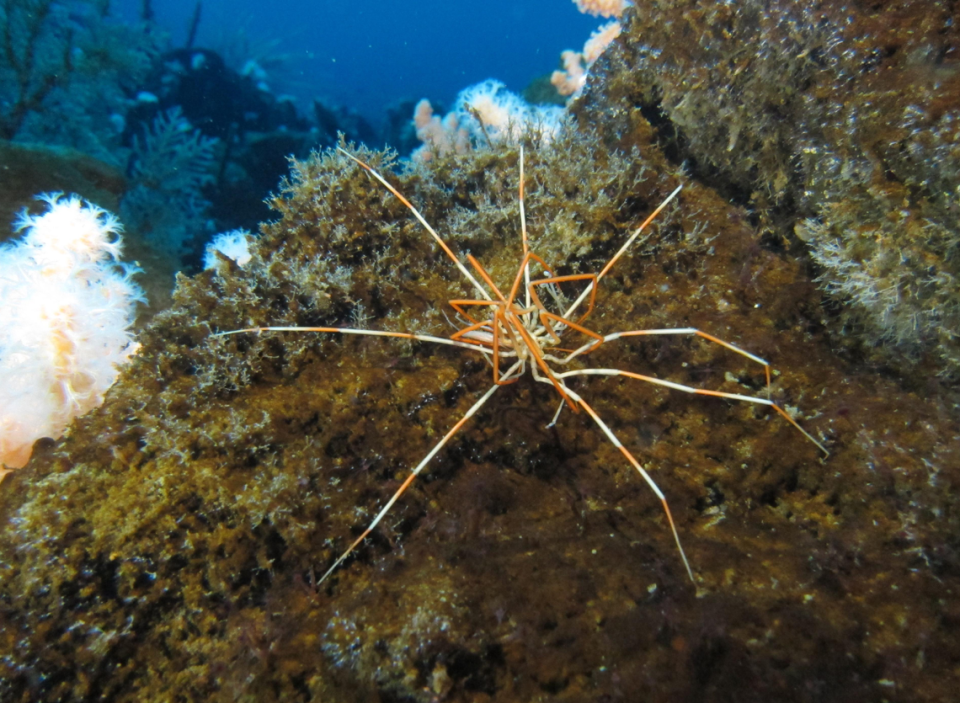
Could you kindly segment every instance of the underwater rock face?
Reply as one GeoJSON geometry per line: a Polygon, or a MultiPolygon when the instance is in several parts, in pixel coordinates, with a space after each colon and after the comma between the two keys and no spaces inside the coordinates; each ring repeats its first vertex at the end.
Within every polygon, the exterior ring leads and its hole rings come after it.
{"type": "MultiPolygon", "coordinates": [[[[99,410],[79,421],[65,441],[43,452],[4,485],[1,606],[5,700],[628,700],[636,696],[681,700],[937,700],[954,687],[953,589],[956,583],[956,426],[940,406],[837,359],[823,330],[819,294],[798,262],[760,245],[744,214],[696,184],[603,282],[589,326],[599,331],[695,325],[767,358],[778,368],[773,391],[832,452],[828,459],[788,423],[762,408],[676,393],[625,379],[591,380],[576,387],[651,472],[668,497],[699,586],[690,585],[656,498],[586,416],[565,410],[551,429],[556,392],[527,378],[498,392],[413,486],[366,545],[318,590],[312,584],[433,445],[491,383],[490,369],[476,353],[401,341],[281,333],[214,338],[212,331],[262,324],[333,324],[448,334],[444,301],[472,294],[403,206],[345,157],[329,154],[297,165],[293,180],[274,203],[281,218],[266,227],[253,260],[244,269],[180,280],[175,305],[144,334],[144,348],[99,410]]],[[[563,272],[597,271],[678,179],[640,129],[628,136],[646,158],[623,158],[598,149],[595,135],[569,135],[554,149],[527,151],[527,208],[532,248],[563,272]]],[[[519,260],[516,150],[506,149],[441,161],[433,172],[391,177],[460,252],[471,251],[499,282],[512,280],[519,260]]],[[[763,370],[706,342],[663,339],[607,345],[586,360],[728,392],[763,393],[763,370]]],[[[361,152],[377,168],[389,169],[380,156],[361,152]]]]}
{"type": "Polygon", "coordinates": [[[43,146],[38,144],[20,144],[0,139],[0,242],[17,235],[11,226],[23,208],[35,206],[36,195],[45,192],[61,192],[77,194],[111,211],[116,211],[119,204],[119,196],[125,187],[124,175],[111,166],[82,153],[68,148],[43,146]]]}
{"type": "Polygon", "coordinates": [[[601,115],[610,133],[628,129],[637,105],[656,125],[675,159],[686,160],[697,178],[753,210],[763,236],[807,244],[815,261],[820,284],[842,307],[831,326],[835,344],[922,380],[935,373],[955,380],[960,374],[960,207],[960,28],[953,3],[920,0],[898,3],[814,3],[785,0],[726,3],[651,0],[628,11],[620,39],[593,68],[595,76],[581,110],[589,120],[601,115]]]}
{"type": "MultiPolygon", "coordinates": [[[[501,389],[426,470],[365,545],[318,590],[314,581],[365,526],[415,465],[493,381],[480,354],[412,342],[289,333],[212,337],[213,332],[257,325],[336,325],[448,335],[455,330],[446,301],[474,294],[403,205],[347,158],[328,153],[297,164],[248,265],[180,279],[173,307],[156,318],[141,339],[143,348],[100,407],[0,486],[0,688],[2,700],[495,701],[751,701],[946,700],[958,688],[958,429],[948,397],[933,387],[921,395],[836,353],[821,295],[805,263],[760,233],[743,210],[679,172],[657,145],[658,131],[626,103],[595,118],[604,138],[585,121],[550,147],[526,144],[526,208],[532,248],[561,273],[597,272],[645,216],[682,180],[687,183],[677,202],[601,283],[595,312],[583,323],[599,332],[694,325],[765,358],[777,368],[772,395],[832,452],[827,458],[788,423],[763,407],[683,394],[625,379],[588,379],[575,386],[651,473],[668,498],[698,583],[690,584],[656,497],[587,416],[565,410],[549,429],[558,401],[555,390],[527,379],[501,389]]],[[[512,281],[520,259],[517,148],[506,147],[438,160],[429,169],[393,176],[389,156],[358,152],[411,199],[461,257],[471,252],[502,286],[512,281]]],[[[583,360],[585,365],[621,368],[731,393],[764,394],[762,368],[701,340],[658,338],[611,343],[583,360]]]]}

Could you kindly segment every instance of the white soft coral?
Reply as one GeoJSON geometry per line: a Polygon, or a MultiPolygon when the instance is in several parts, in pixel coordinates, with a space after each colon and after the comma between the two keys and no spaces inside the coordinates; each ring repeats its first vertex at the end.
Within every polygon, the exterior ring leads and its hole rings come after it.
{"type": "Polygon", "coordinates": [[[471,138],[481,144],[504,143],[517,143],[523,135],[533,132],[545,143],[549,143],[560,131],[564,118],[563,108],[556,106],[530,105],[521,97],[507,90],[503,82],[489,79],[462,90],[458,95],[454,110],[441,121],[434,115],[429,101],[421,100],[416,107],[414,121],[418,137],[425,143],[411,155],[415,161],[426,162],[437,156],[468,152],[471,148],[471,138]]]}
{"type": "Polygon", "coordinates": [[[24,235],[20,240],[0,245],[0,464],[8,469],[19,468],[29,459],[35,439],[61,436],[69,421],[97,406],[118,375],[118,368],[137,350],[129,332],[135,302],[142,301],[142,290],[130,280],[134,269],[118,263],[121,248],[120,225],[111,214],[75,196],[42,195],[49,208],[46,213],[34,216],[24,213],[17,223],[24,235]]]}

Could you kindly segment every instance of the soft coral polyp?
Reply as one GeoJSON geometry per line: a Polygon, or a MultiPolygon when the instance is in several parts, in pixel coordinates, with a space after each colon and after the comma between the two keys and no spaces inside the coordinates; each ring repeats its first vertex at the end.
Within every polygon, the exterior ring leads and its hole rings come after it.
{"type": "Polygon", "coordinates": [[[39,196],[49,207],[40,215],[21,214],[17,224],[23,238],[0,246],[0,466],[10,469],[21,468],[29,459],[34,441],[42,437],[59,437],[72,419],[99,405],[118,374],[118,369],[137,349],[130,332],[135,302],[142,301],[142,291],[130,278],[135,269],[117,262],[121,251],[120,224],[111,214],[75,196],[66,197],[57,194],[39,196]]]}

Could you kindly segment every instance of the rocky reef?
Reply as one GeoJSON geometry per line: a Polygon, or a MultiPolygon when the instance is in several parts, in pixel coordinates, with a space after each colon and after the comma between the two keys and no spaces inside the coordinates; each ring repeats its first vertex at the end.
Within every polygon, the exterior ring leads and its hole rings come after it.
{"type": "Polygon", "coordinates": [[[608,52],[595,69],[594,91],[582,109],[604,115],[608,131],[628,130],[636,107],[659,128],[673,158],[686,160],[694,176],[750,210],[761,237],[806,242],[817,265],[817,277],[839,307],[834,344],[866,356],[870,362],[919,377],[936,374],[955,379],[960,371],[960,204],[960,46],[955,7],[949,2],[862,3],[740,2],[733,4],[658,0],[640,3],[627,16],[619,50],[608,52]]]}
{"type": "MultiPolygon", "coordinates": [[[[599,331],[696,326],[765,358],[776,367],[772,396],[831,451],[827,457],[787,422],[764,407],[684,394],[626,379],[590,379],[575,386],[644,464],[667,496],[698,583],[690,584],[656,497],[586,415],[565,410],[550,428],[559,398],[549,386],[526,379],[498,391],[432,464],[363,547],[318,588],[316,579],[371,519],[412,468],[493,382],[481,354],[417,342],[301,333],[213,334],[257,325],[330,325],[447,335],[456,329],[447,300],[474,295],[454,267],[401,203],[348,158],[330,151],[300,162],[271,203],[277,218],[264,225],[251,262],[179,279],[172,307],[142,333],[142,350],[97,410],[76,422],[63,440],[36,447],[32,463],[6,480],[0,492],[0,696],[3,700],[360,701],[748,701],[945,700],[958,688],[958,431],[952,387],[878,371],[862,340],[844,344],[847,309],[830,304],[814,279],[825,274],[791,230],[810,214],[774,180],[748,211],[751,189],[768,178],[746,129],[733,145],[755,163],[747,180],[702,158],[683,171],[695,140],[669,112],[669,101],[640,89],[655,71],[636,69],[642,47],[636,14],[574,111],[578,121],[549,145],[527,137],[525,199],[532,248],[561,274],[598,271],[664,196],[683,181],[681,196],[601,283],[595,312],[583,323],[599,331]]],[[[462,258],[471,252],[504,286],[513,280],[520,259],[517,146],[489,147],[401,172],[390,155],[349,147],[408,196],[462,258]]],[[[766,393],[762,367],[702,340],[666,337],[611,343],[582,360],[587,366],[624,368],[703,388],[750,395],[766,393]]],[[[659,3],[663,18],[685,8],[697,28],[695,5],[659,3]]],[[[711,19],[716,37],[732,31],[750,5],[723,25],[711,19]]],[[[915,363],[945,368],[936,354],[915,363]]]]}

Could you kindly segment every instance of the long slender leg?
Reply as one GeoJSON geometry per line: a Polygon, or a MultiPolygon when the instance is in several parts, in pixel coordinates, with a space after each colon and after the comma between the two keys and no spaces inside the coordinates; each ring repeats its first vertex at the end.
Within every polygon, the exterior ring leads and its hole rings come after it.
{"type": "Polygon", "coordinates": [[[771,381],[770,372],[770,364],[763,359],[735,345],[695,328],[670,328],[666,329],[636,330],[614,333],[605,337],[604,342],[613,341],[620,338],[638,336],[669,335],[683,335],[698,336],[743,356],[763,366],[765,371],[767,385],[769,389],[771,381]]]}
{"type": "Polygon", "coordinates": [[[660,500],[681,557],[691,581],[696,584],[694,575],[681,543],[678,532],[665,496],[651,477],[632,454],[623,445],[605,422],[599,416],[590,405],[585,402],[578,394],[567,388],[567,393],[588,413],[606,435],[610,441],[625,457],[629,462],[639,473],[660,500]]]}
{"type": "Polygon", "coordinates": [[[484,394],[444,436],[419,463],[366,529],[330,567],[323,575],[317,583],[322,583],[373,530],[429,462],[440,450],[484,404],[500,386],[495,385],[487,390],[484,394]]]}
{"type": "Polygon", "coordinates": [[[536,287],[544,285],[548,285],[565,282],[587,280],[591,281],[588,287],[590,293],[590,297],[587,310],[576,321],[581,322],[590,315],[594,307],[596,292],[596,286],[597,276],[594,274],[573,274],[575,275],[552,276],[540,279],[529,285],[530,293],[533,298],[535,305],[542,310],[546,310],[539,298],[539,296],[536,291],[536,287]]]}
{"type": "MultiPolygon", "coordinates": [[[[519,157],[519,182],[518,195],[519,209],[521,224],[521,231],[524,262],[523,268],[526,294],[525,303],[525,307],[529,308],[531,304],[529,291],[530,281],[530,271],[528,255],[529,249],[526,224],[524,198],[525,189],[524,182],[524,151],[521,143],[519,157]]],[[[513,301],[515,292],[511,292],[510,300],[513,301]]]]}
{"type": "Polygon", "coordinates": [[[649,383],[688,393],[753,403],[772,407],[828,457],[829,452],[826,448],[804,429],[784,410],[772,400],[757,397],[711,390],[701,389],[653,377],[617,369],[588,368],[569,371],[555,374],[556,379],[560,380],[576,376],[621,376],[636,379],[649,383]]]}
{"type": "Polygon", "coordinates": [[[395,188],[378,172],[370,166],[338,146],[338,151],[356,163],[368,172],[375,178],[391,193],[406,206],[437,243],[465,277],[470,282],[483,298],[490,300],[490,296],[486,291],[460,261],[445,242],[410,201],[395,188]]]}
{"type": "MultiPolygon", "coordinates": [[[[604,336],[602,342],[603,344],[627,337],[640,336],[672,335],[689,336],[698,336],[743,356],[763,366],[765,371],[767,386],[769,387],[771,382],[769,362],[739,347],[695,328],[689,327],[687,328],[669,328],[627,331],[614,333],[604,336]]],[[[579,355],[593,350],[599,346],[595,341],[584,345],[570,353],[561,363],[565,363],[579,355]]]]}
{"type": "Polygon", "coordinates": [[[562,316],[569,319],[573,313],[591,293],[592,288],[599,283],[600,278],[604,277],[616,262],[629,248],[644,230],[659,214],[677,195],[684,186],[680,185],[669,194],[665,199],[644,221],[633,233],[613,257],[609,260],[605,266],[597,276],[596,282],[586,287],[580,295],[571,305],[562,316]]]}
{"type": "Polygon", "coordinates": [[[335,333],[350,335],[398,338],[454,346],[479,351],[485,354],[491,354],[490,350],[481,347],[477,345],[436,336],[409,333],[334,327],[291,327],[269,326],[248,328],[215,333],[211,336],[220,337],[249,332],[261,333],[266,331],[285,332],[312,332],[335,333]]]}

